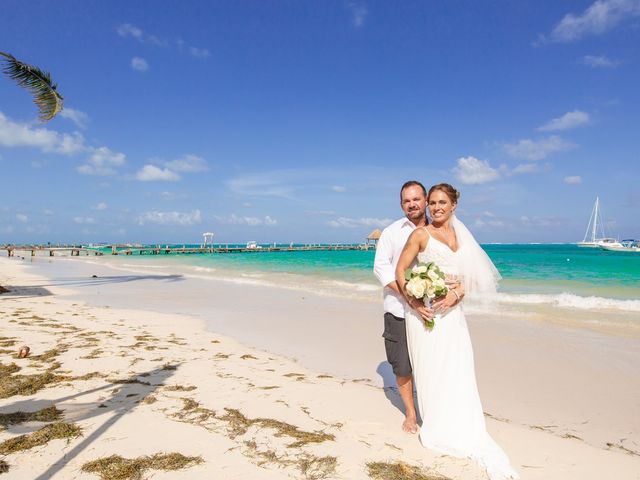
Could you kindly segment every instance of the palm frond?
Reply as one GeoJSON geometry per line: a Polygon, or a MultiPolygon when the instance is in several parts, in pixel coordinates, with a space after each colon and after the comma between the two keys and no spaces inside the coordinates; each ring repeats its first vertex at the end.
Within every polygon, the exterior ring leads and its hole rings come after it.
{"type": "Polygon", "coordinates": [[[18,85],[30,91],[39,110],[39,117],[42,122],[46,122],[50,120],[63,109],[63,98],[56,90],[56,85],[52,82],[50,74],[41,70],[34,66],[29,65],[18,60],[11,55],[0,51],[0,55],[4,57],[3,72],[18,83],[18,85]]]}

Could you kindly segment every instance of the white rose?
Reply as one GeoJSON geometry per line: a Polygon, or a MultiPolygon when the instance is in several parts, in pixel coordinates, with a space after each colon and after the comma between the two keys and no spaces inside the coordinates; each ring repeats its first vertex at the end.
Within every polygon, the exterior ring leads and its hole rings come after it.
{"type": "Polygon", "coordinates": [[[440,288],[444,288],[446,285],[445,280],[440,278],[439,277],[437,281],[436,279],[433,283],[434,286],[440,288]]]}
{"type": "Polygon", "coordinates": [[[415,277],[407,283],[406,289],[413,297],[417,298],[421,298],[424,296],[425,288],[424,282],[419,277],[415,277]]]}
{"type": "Polygon", "coordinates": [[[439,279],[440,277],[435,270],[429,270],[427,276],[433,281],[435,281],[439,279]]]}
{"type": "Polygon", "coordinates": [[[424,265],[417,265],[412,268],[412,272],[417,275],[427,272],[427,267],[424,265]]]}
{"type": "Polygon", "coordinates": [[[427,288],[427,289],[426,293],[428,298],[434,298],[436,289],[435,286],[431,285],[427,288]]]}

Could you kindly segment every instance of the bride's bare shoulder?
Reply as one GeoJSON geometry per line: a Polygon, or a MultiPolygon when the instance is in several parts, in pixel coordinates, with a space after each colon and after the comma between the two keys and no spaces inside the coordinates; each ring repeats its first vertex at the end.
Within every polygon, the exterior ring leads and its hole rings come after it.
{"type": "Polygon", "coordinates": [[[408,242],[417,243],[424,247],[428,241],[430,237],[430,235],[426,227],[419,227],[414,230],[409,237],[408,242]]]}

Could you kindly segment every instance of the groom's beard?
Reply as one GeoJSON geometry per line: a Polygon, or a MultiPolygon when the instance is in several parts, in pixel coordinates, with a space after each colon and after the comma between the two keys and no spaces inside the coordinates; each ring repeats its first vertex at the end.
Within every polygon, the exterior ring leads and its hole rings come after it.
{"type": "Polygon", "coordinates": [[[426,214],[424,211],[416,210],[414,211],[409,211],[406,215],[410,220],[414,220],[418,219],[425,218],[426,214]]]}

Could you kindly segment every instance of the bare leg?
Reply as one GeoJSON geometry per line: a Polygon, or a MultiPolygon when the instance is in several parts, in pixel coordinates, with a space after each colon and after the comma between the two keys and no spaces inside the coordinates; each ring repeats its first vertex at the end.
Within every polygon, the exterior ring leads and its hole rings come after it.
{"type": "Polygon", "coordinates": [[[413,384],[411,376],[396,376],[397,383],[399,392],[405,407],[405,415],[406,417],[403,423],[402,427],[405,432],[412,433],[417,433],[417,421],[413,395],[413,384]]]}

